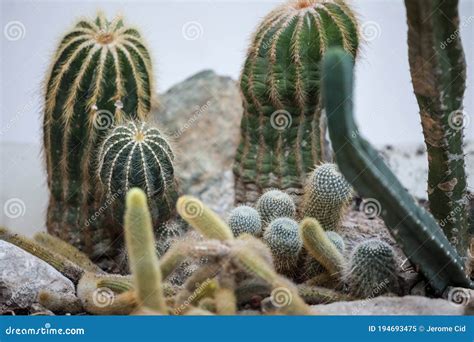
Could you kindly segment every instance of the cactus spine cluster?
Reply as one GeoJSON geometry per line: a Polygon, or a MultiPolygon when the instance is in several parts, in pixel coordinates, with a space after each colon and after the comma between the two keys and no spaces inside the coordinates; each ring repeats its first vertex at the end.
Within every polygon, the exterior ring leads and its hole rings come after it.
{"type": "Polygon", "coordinates": [[[336,165],[327,163],[319,166],[310,174],[308,181],[305,187],[304,204],[304,209],[303,213],[305,217],[313,217],[320,223],[325,230],[336,230],[339,228],[343,215],[351,200],[352,194],[352,188],[350,185],[339,172],[336,165]]]}
{"type": "Polygon", "coordinates": [[[343,0],[298,0],[285,3],[270,13],[259,26],[254,34],[242,72],[240,82],[244,111],[241,123],[241,141],[236,154],[234,172],[236,179],[236,203],[255,202],[258,196],[268,188],[279,188],[292,194],[301,195],[307,173],[328,154],[325,150],[324,129],[319,83],[320,75],[320,61],[327,48],[334,45],[343,47],[349,53],[356,55],[359,41],[357,21],[353,13],[343,0]]]}
{"type": "Polygon", "coordinates": [[[464,125],[463,100],[466,84],[466,64],[460,35],[452,32],[459,32],[458,0],[439,1],[405,0],[408,23],[408,36],[409,58],[413,87],[418,102],[427,151],[429,168],[428,177],[428,195],[430,211],[443,229],[448,239],[462,257],[466,256],[469,242],[468,225],[469,201],[467,195],[466,173],[463,146],[463,133],[464,125]]]}
{"type": "MultiPolygon", "coordinates": [[[[105,197],[111,198],[118,193],[123,199],[130,188],[135,187],[143,189],[147,196],[153,222],[155,227],[168,220],[174,211],[177,198],[176,182],[174,178],[174,168],[173,164],[174,156],[169,144],[165,138],[157,128],[143,122],[132,122],[115,126],[104,140],[99,152],[99,158],[97,173],[104,189],[105,197]]],[[[116,209],[112,215],[119,219],[123,216],[124,203],[120,200],[113,200],[112,207],[116,209]]],[[[116,225],[121,226],[120,221],[116,225]]]]}
{"type": "Polygon", "coordinates": [[[279,273],[291,276],[295,273],[295,270],[303,243],[299,235],[298,226],[297,222],[289,218],[278,218],[270,223],[270,224],[265,230],[263,237],[264,241],[269,247],[272,253],[276,269],[279,273]]]}
{"type": "Polygon", "coordinates": [[[295,216],[296,210],[295,204],[292,198],[287,194],[279,190],[268,190],[259,198],[256,206],[259,213],[264,224],[267,225],[275,219],[277,218],[284,217],[292,218],[295,216]]]}
{"type": "Polygon", "coordinates": [[[394,252],[391,246],[381,240],[371,239],[361,243],[356,246],[349,259],[349,263],[344,275],[344,281],[348,284],[350,293],[355,296],[363,298],[372,297],[389,292],[396,292],[398,288],[396,271],[397,267],[394,252]]]}
{"type": "Polygon", "coordinates": [[[94,253],[94,247],[104,241],[104,237],[99,228],[85,223],[91,212],[95,212],[96,188],[93,183],[95,174],[93,167],[97,149],[107,132],[108,127],[125,119],[146,118],[150,110],[153,92],[152,71],[149,53],[138,31],[125,25],[120,16],[109,22],[101,12],[95,20],[82,19],[70,31],[65,34],[55,53],[45,87],[45,101],[43,133],[50,199],[47,216],[47,226],[50,233],[74,244],[89,254],[94,253]]]}
{"type": "Polygon", "coordinates": [[[413,264],[418,265],[421,271],[436,292],[440,294],[449,286],[473,287],[473,282],[465,275],[463,263],[457,252],[450,244],[448,240],[432,215],[422,207],[417,204],[414,198],[410,195],[371,145],[358,134],[353,132],[359,132],[353,117],[353,61],[350,55],[337,48],[329,51],[325,57],[323,69],[323,92],[328,121],[328,129],[338,166],[346,179],[362,197],[376,199],[385,210],[381,210],[381,216],[397,242],[413,264]]]}
{"type": "Polygon", "coordinates": [[[240,206],[233,209],[229,216],[228,223],[235,237],[236,237],[244,233],[250,234],[254,236],[261,236],[262,232],[262,224],[260,216],[257,210],[251,207],[247,206],[240,206]]]}

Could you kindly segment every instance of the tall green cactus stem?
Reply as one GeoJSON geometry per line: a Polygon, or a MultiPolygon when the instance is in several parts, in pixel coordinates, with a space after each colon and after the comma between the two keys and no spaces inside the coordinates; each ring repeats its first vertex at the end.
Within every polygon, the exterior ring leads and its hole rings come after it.
{"type": "Polygon", "coordinates": [[[352,114],[353,106],[353,62],[351,56],[337,48],[327,52],[323,65],[323,91],[328,120],[328,128],[332,145],[337,152],[335,156],[339,167],[346,179],[362,197],[377,199],[381,206],[381,216],[394,237],[412,263],[419,266],[420,270],[435,290],[440,294],[448,286],[472,287],[472,283],[464,273],[464,267],[462,261],[456,251],[450,244],[443,232],[432,215],[416,203],[415,199],[409,194],[370,144],[360,136],[352,114]]]}
{"type": "Polygon", "coordinates": [[[306,218],[300,223],[300,233],[305,247],[308,252],[312,256],[334,277],[338,278],[343,268],[345,261],[343,256],[329,238],[316,219],[306,218]]]}
{"type": "Polygon", "coordinates": [[[271,223],[266,229],[263,236],[263,239],[272,252],[274,263],[277,271],[282,274],[289,276],[294,275],[298,260],[303,244],[299,232],[298,223],[292,219],[286,218],[279,218],[271,222],[271,223]]]}
{"type": "Polygon", "coordinates": [[[209,239],[226,240],[233,240],[234,237],[230,228],[216,213],[206,206],[197,198],[190,196],[182,196],[178,199],[177,206],[177,210],[181,217],[194,228],[207,238],[209,239]]]}
{"type": "Polygon", "coordinates": [[[364,298],[377,296],[389,292],[397,292],[398,288],[397,266],[393,249],[389,244],[377,239],[371,239],[363,242],[355,247],[349,259],[349,262],[344,273],[344,281],[348,284],[350,293],[358,297],[364,298]]]}
{"type": "MultiPolygon", "coordinates": [[[[113,128],[104,140],[99,152],[99,159],[97,169],[97,174],[103,187],[106,198],[111,199],[116,193],[120,196],[111,201],[112,215],[116,217],[123,217],[125,195],[130,188],[135,187],[141,188],[147,195],[151,216],[155,230],[166,225],[162,224],[175,212],[175,204],[178,196],[176,182],[174,176],[174,155],[168,142],[157,128],[143,122],[132,121],[113,128]]],[[[121,226],[120,221],[115,224],[121,226]]]]}
{"type": "Polygon", "coordinates": [[[251,207],[247,206],[240,206],[233,209],[229,216],[228,223],[235,237],[236,237],[244,233],[248,233],[255,236],[261,236],[262,232],[262,225],[261,218],[257,210],[251,207]]]}
{"type": "Polygon", "coordinates": [[[291,197],[287,194],[279,190],[274,189],[265,192],[258,200],[256,206],[259,213],[264,224],[267,225],[275,219],[282,217],[294,218],[296,211],[295,203],[291,197]]]}
{"type": "Polygon", "coordinates": [[[408,23],[408,39],[410,68],[414,91],[418,102],[427,151],[429,168],[428,177],[428,195],[430,210],[444,231],[448,239],[462,257],[466,256],[469,241],[468,224],[469,202],[466,191],[467,190],[465,164],[463,148],[463,128],[464,124],[463,103],[466,79],[466,65],[459,30],[458,0],[441,1],[405,0],[408,23]]]}
{"type": "Polygon", "coordinates": [[[340,226],[344,214],[352,198],[352,188],[337,169],[337,165],[326,163],[315,168],[309,177],[305,186],[305,191],[303,203],[304,207],[303,214],[306,217],[313,217],[320,223],[325,230],[337,230],[340,226]]]}
{"type": "Polygon", "coordinates": [[[136,118],[145,119],[149,113],[153,94],[152,69],[149,53],[138,31],[125,25],[121,17],[117,17],[110,22],[100,12],[95,20],[82,19],[69,31],[65,34],[55,53],[45,85],[45,102],[43,132],[44,151],[47,169],[47,182],[50,193],[50,200],[47,213],[47,222],[48,232],[74,244],[89,255],[100,255],[106,252],[99,247],[107,245],[105,227],[100,224],[92,224],[88,221],[100,205],[96,203],[98,195],[94,184],[95,174],[93,166],[97,150],[107,131],[110,126],[123,120],[136,118]]]}
{"type": "Polygon", "coordinates": [[[148,209],[146,194],[141,190],[137,188],[133,188],[127,194],[126,198],[125,227],[125,239],[129,258],[130,268],[134,278],[134,285],[140,305],[149,309],[166,314],[167,310],[162,288],[162,277],[157,256],[155,252],[155,244],[150,213],[148,209]]]}
{"type": "Polygon", "coordinates": [[[279,188],[297,197],[301,195],[307,173],[329,153],[325,149],[325,127],[322,112],[323,108],[320,97],[320,61],[327,48],[334,45],[342,47],[351,54],[356,55],[359,41],[357,21],[353,12],[343,0],[291,0],[277,8],[267,15],[254,34],[241,75],[240,82],[244,111],[241,123],[241,140],[236,155],[234,168],[236,196],[236,203],[254,203],[260,194],[269,188],[279,188]]]}

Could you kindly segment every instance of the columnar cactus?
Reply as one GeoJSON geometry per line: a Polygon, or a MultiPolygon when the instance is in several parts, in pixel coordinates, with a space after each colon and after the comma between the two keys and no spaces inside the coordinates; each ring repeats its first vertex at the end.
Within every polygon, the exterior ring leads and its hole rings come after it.
{"type": "Polygon", "coordinates": [[[290,218],[278,218],[270,223],[270,224],[266,229],[263,236],[265,242],[269,247],[272,253],[276,269],[280,273],[290,276],[294,274],[303,243],[299,234],[298,223],[290,218]]]}
{"type": "Polygon", "coordinates": [[[132,122],[115,126],[104,140],[99,151],[99,159],[97,169],[97,174],[103,187],[106,198],[112,198],[117,195],[116,199],[112,201],[113,215],[118,221],[114,224],[121,226],[121,217],[123,217],[124,199],[125,195],[130,188],[135,187],[141,188],[146,194],[155,230],[163,223],[167,221],[175,210],[175,204],[178,196],[176,182],[174,176],[173,153],[168,142],[158,129],[143,122],[132,122]]]}
{"type": "Polygon", "coordinates": [[[106,134],[109,126],[122,120],[136,118],[145,119],[150,111],[153,89],[151,59],[140,34],[135,28],[127,27],[120,16],[109,22],[103,14],[99,13],[96,19],[81,19],[62,39],[55,53],[45,86],[45,99],[43,133],[50,199],[47,215],[47,226],[50,233],[74,244],[89,254],[99,254],[103,252],[94,249],[104,240],[103,228],[87,222],[96,208],[97,189],[94,185],[95,173],[92,166],[96,151],[106,134]]]}
{"type": "Polygon", "coordinates": [[[358,48],[358,25],[354,14],[343,0],[292,0],[280,6],[267,15],[254,34],[242,72],[240,80],[244,111],[241,123],[241,141],[236,154],[234,170],[237,203],[255,202],[258,196],[268,188],[279,188],[292,194],[301,195],[307,173],[329,153],[325,150],[323,108],[320,98],[319,80],[320,76],[320,61],[327,48],[334,45],[343,47],[348,52],[355,56],[358,48]]]}
{"type": "Polygon", "coordinates": [[[340,225],[342,217],[352,198],[352,188],[350,185],[339,172],[335,164],[326,163],[316,167],[309,177],[305,188],[303,216],[308,217],[312,217],[318,220],[324,229],[329,230],[337,230],[340,225]]]}
{"type": "Polygon", "coordinates": [[[463,132],[464,124],[463,102],[466,80],[466,64],[459,29],[458,0],[439,1],[405,0],[408,23],[408,36],[409,58],[413,87],[418,102],[427,151],[429,168],[428,177],[428,197],[431,212],[443,229],[449,240],[456,248],[461,257],[466,256],[469,242],[468,229],[469,202],[467,192],[465,164],[463,148],[463,132]]]}
{"type": "Polygon", "coordinates": [[[260,216],[257,210],[251,207],[247,206],[240,206],[233,209],[229,216],[228,223],[235,237],[236,237],[244,233],[250,234],[254,236],[261,236],[262,232],[262,224],[260,216]]]}
{"type": "Polygon", "coordinates": [[[344,281],[348,284],[350,293],[355,296],[364,298],[377,296],[389,292],[396,292],[398,289],[397,266],[393,249],[389,244],[377,239],[371,239],[361,243],[356,246],[349,259],[349,263],[344,274],[344,281]]]}
{"type": "MultiPolygon", "coordinates": [[[[306,256],[305,265],[304,278],[307,279],[313,278],[315,276],[324,272],[324,268],[311,254],[306,256]]],[[[344,256],[345,250],[345,243],[342,237],[337,233],[333,231],[327,231],[326,234],[327,238],[331,241],[342,256],[344,256]]]]}
{"type": "Polygon", "coordinates": [[[295,204],[292,198],[287,194],[279,190],[270,190],[266,192],[259,198],[256,206],[259,213],[264,224],[267,225],[275,219],[277,218],[284,217],[292,218],[295,216],[296,210],[295,204]]]}
{"type": "Polygon", "coordinates": [[[332,145],[337,152],[335,156],[339,167],[345,178],[361,196],[376,199],[382,207],[381,216],[397,242],[413,264],[417,265],[432,287],[438,294],[442,294],[447,286],[474,287],[473,282],[466,276],[463,263],[456,250],[452,247],[434,218],[427,210],[417,204],[414,198],[410,195],[371,145],[361,137],[353,117],[353,61],[350,55],[337,48],[329,51],[324,59],[323,68],[323,89],[325,105],[327,110],[328,128],[332,145]]]}

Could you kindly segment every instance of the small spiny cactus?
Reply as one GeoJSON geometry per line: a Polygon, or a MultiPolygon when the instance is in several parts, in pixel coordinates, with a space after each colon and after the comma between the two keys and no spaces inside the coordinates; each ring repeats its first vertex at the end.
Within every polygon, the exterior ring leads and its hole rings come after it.
{"type": "MultiPolygon", "coordinates": [[[[155,229],[168,220],[175,210],[175,204],[178,196],[176,182],[174,176],[174,155],[168,142],[157,128],[143,122],[132,122],[116,126],[106,137],[99,151],[99,158],[97,170],[97,174],[104,189],[105,197],[112,198],[118,193],[120,199],[116,199],[112,202],[113,216],[119,218],[123,216],[125,194],[130,188],[135,187],[141,188],[147,195],[149,207],[155,229]]],[[[121,220],[115,224],[121,226],[121,220]]]]}
{"type": "MultiPolygon", "coordinates": [[[[312,255],[307,255],[305,267],[305,272],[304,277],[307,279],[312,278],[315,276],[324,272],[324,268],[312,255]]],[[[345,243],[342,237],[338,233],[331,231],[326,231],[326,235],[329,239],[334,245],[341,255],[344,255],[345,251],[345,243]]]]}
{"type": "Polygon", "coordinates": [[[317,219],[325,230],[337,230],[340,225],[342,217],[350,202],[352,197],[352,187],[339,172],[335,164],[326,163],[319,166],[311,173],[305,186],[304,207],[304,216],[317,219]]]}
{"type": "Polygon", "coordinates": [[[293,195],[300,196],[308,172],[318,163],[327,158],[329,154],[325,145],[325,132],[323,116],[323,106],[320,95],[320,62],[327,49],[332,46],[339,46],[354,56],[357,54],[359,40],[357,19],[347,4],[342,0],[291,0],[278,7],[266,16],[254,34],[241,75],[240,82],[244,111],[241,123],[241,140],[236,155],[234,167],[236,196],[236,203],[254,203],[259,195],[267,189],[274,187],[284,190],[293,195]]]}
{"type": "Polygon", "coordinates": [[[284,217],[292,218],[295,216],[296,210],[295,204],[292,198],[287,194],[279,190],[274,189],[266,192],[258,199],[257,205],[257,209],[259,213],[264,224],[267,225],[275,219],[277,218],[284,217]]]}
{"type": "Polygon", "coordinates": [[[47,222],[48,232],[74,244],[89,255],[101,255],[106,252],[98,249],[108,237],[107,227],[99,222],[90,225],[88,220],[101,205],[98,201],[99,195],[95,186],[94,158],[97,150],[111,125],[129,119],[145,119],[149,113],[154,92],[153,77],[150,55],[140,34],[136,29],[125,25],[120,15],[109,22],[101,12],[95,19],[82,19],[69,31],[63,37],[56,51],[46,80],[43,131],[44,152],[47,170],[47,182],[50,193],[50,200],[47,213],[47,222]]]}
{"type": "Polygon", "coordinates": [[[363,298],[372,297],[393,291],[397,291],[398,286],[396,273],[397,269],[396,261],[393,249],[389,244],[377,239],[370,239],[359,244],[355,248],[350,257],[348,266],[345,271],[344,278],[349,287],[349,291],[354,295],[363,298]]]}
{"type": "Polygon", "coordinates": [[[299,234],[299,228],[297,222],[289,218],[278,218],[271,222],[269,226],[265,230],[263,238],[265,242],[269,247],[272,252],[273,257],[276,269],[280,273],[291,276],[295,271],[295,267],[297,263],[303,244],[299,234]]]}
{"type": "Polygon", "coordinates": [[[228,223],[235,237],[236,237],[244,233],[248,233],[256,237],[261,236],[262,232],[262,224],[260,216],[257,210],[251,207],[247,206],[240,206],[233,209],[229,216],[228,223]]]}

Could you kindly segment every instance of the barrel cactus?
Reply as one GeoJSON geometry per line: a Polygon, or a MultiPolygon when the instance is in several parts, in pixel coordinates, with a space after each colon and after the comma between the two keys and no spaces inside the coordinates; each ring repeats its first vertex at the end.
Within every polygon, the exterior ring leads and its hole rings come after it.
{"type": "Polygon", "coordinates": [[[359,39],[357,21],[353,12],[343,0],[296,0],[283,4],[267,15],[254,34],[242,72],[240,80],[244,111],[241,123],[241,140],[237,152],[234,166],[236,197],[236,203],[254,203],[260,194],[270,187],[279,188],[291,194],[301,195],[307,173],[329,153],[325,148],[323,110],[320,94],[320,61],[327,48],[335,45],[343,48],[354,56],[357,52],[359,39]]]}
{"type": "Polygon", "coordinates": [[[143,122],[132,122],[115,126],[104,140],[99,151],[99,159],[97,169],[97,174],[103,188],[103,192],[107,198],[117,197],[112,204],[113,218],[120,220],[117,224],[120,228],[125,206],[124,198],[129,188],[136,187],[142,189],[147,195],[149,208],[155,229],[164,222],[168,220],[175,210],[175,205],[178,195],[176,182],[174,176],[173,153],[167,140],[157,128],[143,122]]]}
{"type": "Polygon", "coordinates": [[[251,207],[247,206],[239,206],[231,211],[229,216],[228,223],[235,237],[236,237],[244,233],[247,233],[259,237],[262,233],[262,225],[260,216],[257,210],[251,207]]]}
{"type": "Polygon", "coordinates": [[[257,205],[257,209],[259,213],[264,224],[267,225],[276,218],[283,217],[293,218],[295,216],[296,210],[295,204],[292,198],[287,194],[279,190],[273,190],[266,191],[258,200],[257,205]]]}
{"type": "Polygon", "coordinates": [[[345,271],[344,278],[347,283],[352,294],[363,298],[372,297],[389,292],[396,292],[398,288],[397,267],[394,251],[392,247],[383,241],[376,239],[370,239],[359,244],[355,248],[350,257],[349,263],[345,271]]]}
{"type": "Polygon", "coordinates": [[[340,225],[342,217],[350,202],[352,197],[352,187],[339,172],[335,164],[326,163],[319,166],[311,173],[305,186],[304,205],[304,216],[316,218],[325,230],[337,230],[340,225]]]}
{"type": "Polygon", "coordinates": [[[94,184],[94,176],[93,157],[111,125],[126,119],[138,118],[143,119],[147,117],[151,107],[153,90],[152,71],[150,56],[139,32],[134,28],[126,26],[121,16],[109,21],[100,12],[95,19],[82,19],[64,35],[55,53],[45,85],[45,98],[43,132],[44,152],[47,169],[47,182],[50,193],[50,200],[47,213],[47,226],[50,233],[74,244],[89,254],[103,254],[96,247],[103,242],[105,233],[103,228],[89,222],[92,214],[97,211],[97,190],[94,184]]]}

